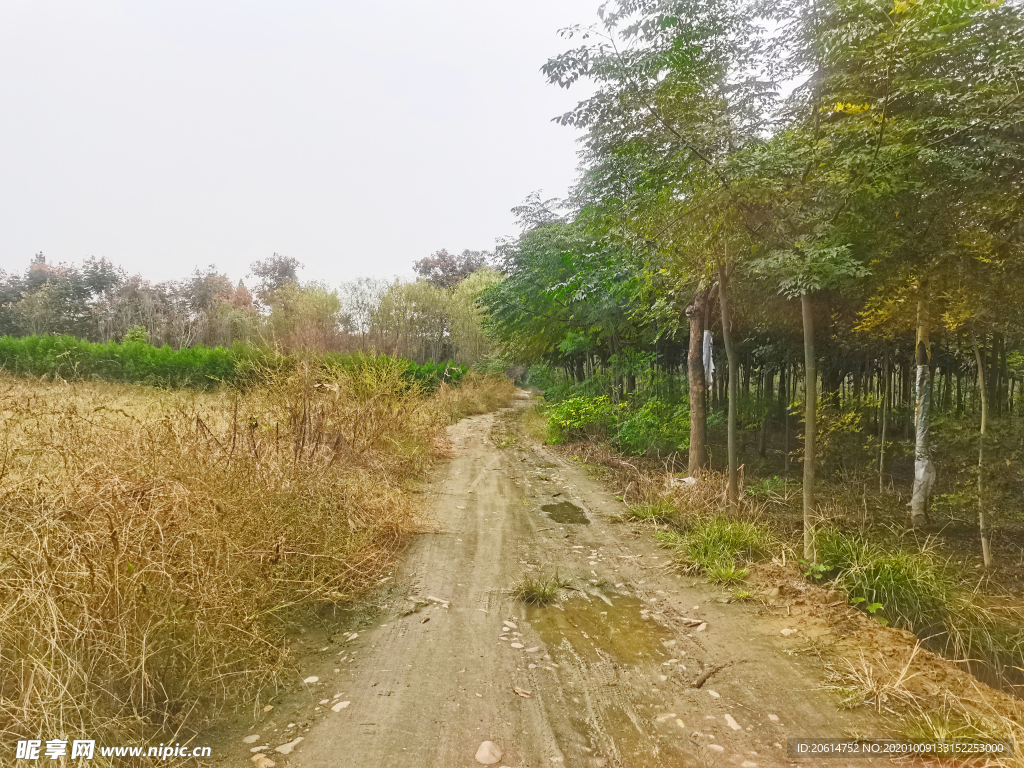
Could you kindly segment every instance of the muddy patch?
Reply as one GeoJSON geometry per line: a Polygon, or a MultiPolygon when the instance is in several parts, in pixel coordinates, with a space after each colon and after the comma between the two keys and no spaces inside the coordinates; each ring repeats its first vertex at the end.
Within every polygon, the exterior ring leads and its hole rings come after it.
{"type": "Polygon", "coordinates": [[[595,658],[600,650],[622,663],[633,664],[660,662],[667,657],[663,642],[671,638],[671,633],[652,619],[644,618],[643,603],[635,598],[610,592],[572,598],[561,604],[540,607],[535,605],[527,609],[527,617],[549,648],[556,648],[566,639],[583,658],[595,658]]]}
{"type": "Polygon", "coordinates": [[[541,510],[547,514],[549,518],[556,522],[566,524],[582,524],[589,525],[590,521],[582,508],[571,502],[567,501],[563,501],[558,503],[542,505],[541,510]]]}

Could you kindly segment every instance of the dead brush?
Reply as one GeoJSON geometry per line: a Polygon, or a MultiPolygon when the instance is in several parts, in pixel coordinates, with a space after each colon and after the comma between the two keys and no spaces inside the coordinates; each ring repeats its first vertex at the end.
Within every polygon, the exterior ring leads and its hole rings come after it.
{"type": "Polygon", "coordinates": [[[413,511],[404,485],[425,468],[449,413],[436,400],[424,398],[385,362],[353,372],[331,371],[309,361],[287,375],[266,373],[261,386],[202,394],[98,383],[49,385],[0,376],[0,476],[5,490],[0,500],[0,736],[8,742],[20,738],[94,738],[105,744],[176,740],[203,726],[221,707],[257,706],[260,694],[290,662],[283,627],[314,602],[347,599],[374,582],[413,527],[413,511]]]}
{"type": "Polygon", "coordinates": [[[919,704],[919,697],[909,689],[907,683],[921,673],[911,671],[921,646],[918,642],[902,666],[893,666],[881,656],[875,661],[870,661],[862,651],[857,662],[844,658],[842,667],[830,667],[829,672],[830,681],[826,688],[839,694],[843,705],[850,709],[866,703],[879,711],[884,710],[896,715],[895,707],[907,708],[919,704]]]}
{"type": "Polygon", "coordinates": [[[441,385],[436,398],[440,408],[446,416],[449,423],[453,423],[464,417],[491,412],[510,405],[517,389],[508,377],[485,375],[472,372],[465,376],[457,387],[452,387],[445,383],[441,385]]]}

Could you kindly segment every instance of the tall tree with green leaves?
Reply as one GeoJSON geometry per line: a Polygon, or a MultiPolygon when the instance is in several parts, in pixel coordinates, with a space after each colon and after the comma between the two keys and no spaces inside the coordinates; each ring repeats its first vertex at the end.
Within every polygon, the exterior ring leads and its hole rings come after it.
{"type": "MultiPolygon", "coordinates": [[[[599,25],[566,29],[564,35],[582,44],[551,60],[542,68],[551,82],[567,87],[584,78],[595,85],[595,93],[559,119],[560,123],[586,128],[584,160],[595,169],[587,189],[593,199],[614,200],[619,235],[636,251],[653,249],[682,267],[680,279],[689,284],[694,299],[686,315],[690,325],[690,474],[698,474],[707,458],[706,431],[705,419],[703,370],[698,371],[710,284],[726,251],[722,237],[706,238],[702,248],[692,249],[693,239],[686,234],[697,220],[744,204],[734,196],[728,158],[762,136],[774,89],[758,74],[763,30],[755,21],[752,5],[741,0],[618,0],[601,5],[599,25]]],[[[736,453],[730,450],[730,474],[735,485],[736,453]]],[[[727,286],[719,282],[719,296],[727,286]]]]}

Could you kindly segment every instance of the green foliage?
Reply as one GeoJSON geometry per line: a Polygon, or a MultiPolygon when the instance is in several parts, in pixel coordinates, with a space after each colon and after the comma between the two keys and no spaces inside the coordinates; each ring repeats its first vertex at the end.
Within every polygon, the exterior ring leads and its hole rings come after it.
{"type": "MultiPolygon", "coordinates": [[[[126,383],[137,383],[170,388],[213,389],[222,384],[244,387],[254,383],[269,370],[288,370],[301,355],[281,355],[267,348],[238,343],[228,347],[193,347],[174,349],[168,346],[156,347],[145,342],[145,329],[136,328],[120,343],[92,343],[69,336],[0,337],[0,367],[16,375],[47,376],[70,380],[100,379],[126,383]]],[[[442,382],[456,386],[467,373],[467,368],[450,362],[417,364],[412,361],[357,353],[327,353],[321,356],[326,370],[353,371],[382,364],[403,366],[403,378],[427,391],[436,390],[442,382]]]]}
{"type": "Polygon", "coordinates": [[[862,427],[865,421],[865,417],[877,403],[871,398],[861,403],[843,403],[839,405],[827,400],[818,406],[817,454],[820,465],[827,471],[845,470],[857,466],[862,466],[874,457],[864,436],[862,427]]]}
{"type": "Polygon", "coordinates": [[[749,574],[748,568],[738,566],[735,562],[723,562],[715,562],[705,570],[705,573],[711,581],[727,585],[735,584],[744,580],[749,574]]]}
{"type": "Polygon", "coordinates": [[[676,510],[672,504],[664,500],[656,500],[654,501],[627,506],[627,512],[631,517],[642,520],[653,520],[662,524],[675,516],[676,510]]]}
{"type": "Polygon", "coordinates": [[[220,347],[210,348],[200,346],[174,350],[168,346],[154,347],[136,337],[121,344],[114,342],[104,344],[81,341],[73,336],[47,336],[0,337],[0,367],[14,374],[57,377],[69,380],[96,378],[112,381],[178,388],[212,389],[222,383],[245,385],[263,367],[280,365],[281,357],[268,350],[238,343],[229,348],[220,347]]]}
{"type": "Polygon", "coordinates": [[[450,361],[436,362],[429,360],[420,366],[410,360],[406,373],[407,378],[419,384],[428,391],[434,391],[443,383],[455,386],[462,380],[469,370],[467,366],[458,365],[450,361]]]}
{"type": "Polygon", "coordinates": [[[830,580],[849,595],[851,604],[869,613],[882,623],[909,630],[929,639],[932,646],[957,658],[976,660],[1001,675],[1024,660],[1024,616],[1019,609],[1003,606],[990,607],[965,587],[931,548],[912,550],[886,548],[829,527],[818,532],[817,546],[821,562],[810,575],[830,580]]]}
{"type": "Polygon", "coordinates": [[[549,419],[549,426],[552,442],[558,443],[566,441],[581,440],[593,437],[606,437],[614,426],[619,406],[615,406],[606,395],[592,398],[580,397],[572,397],[555,404],[550,410],[549,419]]]}
{"type": "Polygon", "coordinates": [[[791,484],[787,478],[776,476],[754,479],[745,486],[745,493],[757,499],[764,501],[784,501],[788,496],[791,484]]]}
{"type": "Polygon", "coordinates": [[[662,454],[687,450],[689,446],[689,409],[687,403],[672,405],[666,403],[657,398],[650,398],[633,411],[622,411],[615,433],[615,441],[625,453],[638,455],[649,454],[662,454]]]}
{"type": "Polygon", "coordinates": [[[137,325],[131,328],[124,336],[123,343],[131,343],[135,342],[149,344],[150,342],[150,336],[147,330],[142,326],[137,325]]]}

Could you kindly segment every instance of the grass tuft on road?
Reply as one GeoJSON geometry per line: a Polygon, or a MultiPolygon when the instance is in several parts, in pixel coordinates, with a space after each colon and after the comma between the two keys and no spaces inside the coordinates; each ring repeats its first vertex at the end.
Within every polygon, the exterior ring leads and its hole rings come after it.
{"type": "Polygon", "coordinates": [[[530,605],[547,605],[556,601],[560,590],[569,585],[570,581],[561,577],[556,573],[552,575],[535,577],[527,575],[513,586],[512,593],[517,598],[530,605]]]}

